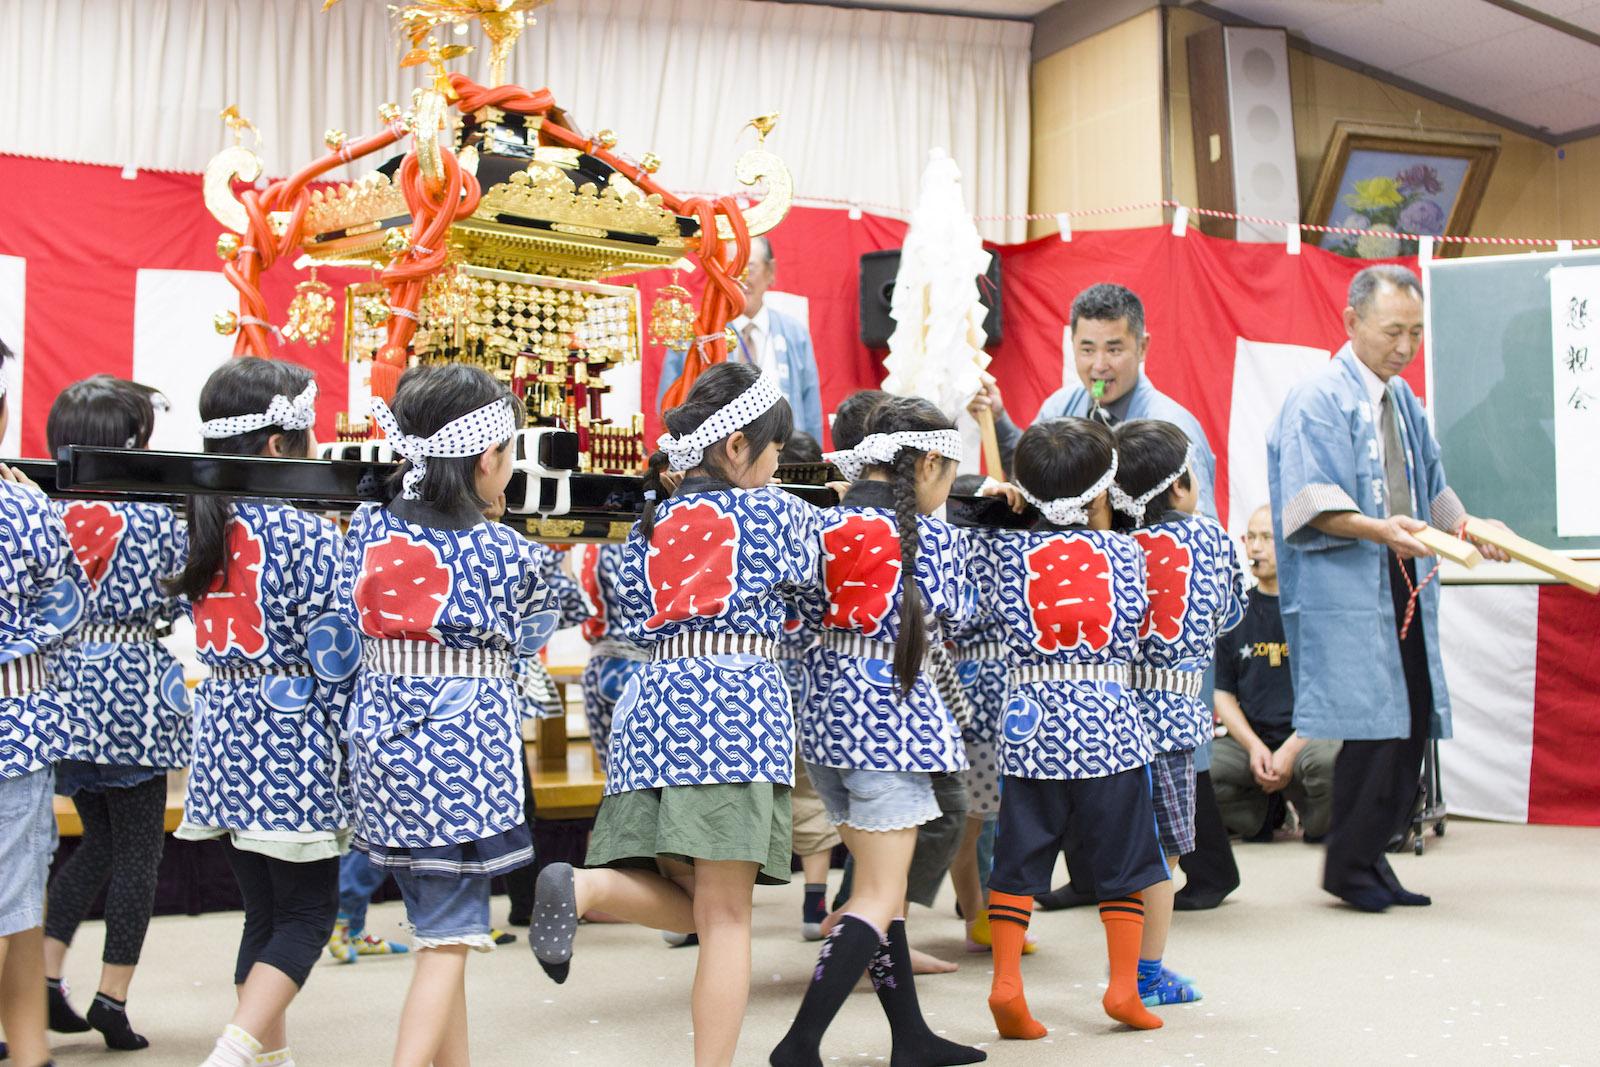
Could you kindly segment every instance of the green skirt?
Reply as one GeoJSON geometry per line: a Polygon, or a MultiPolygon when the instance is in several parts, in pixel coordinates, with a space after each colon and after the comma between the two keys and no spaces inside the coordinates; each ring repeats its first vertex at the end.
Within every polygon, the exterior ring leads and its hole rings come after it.
{"type": "Polygon", "coordinates": [[[791,876],[791,787],[763,782],[642,789],[606,796],[598,809],[587,855],[587,866],[656,870],[658,857],[694,864],[695,860],[756,862],[761,865],[756,883],[766,885],[786,884],[791,876]]]}

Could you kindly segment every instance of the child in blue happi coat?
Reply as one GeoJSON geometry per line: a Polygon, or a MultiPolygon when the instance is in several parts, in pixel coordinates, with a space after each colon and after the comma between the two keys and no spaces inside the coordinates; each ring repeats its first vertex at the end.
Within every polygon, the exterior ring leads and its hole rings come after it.
{"type": "Polygon", "coordinates": [[[986,1053],[936,1036],[921,1017],[904,920],[908,878],[920,826],[942,816],[931,776],[960,772],[967,767],[960,731],[925,660],[943,622],[962,618],[970,609],[965,540],[953,527],[931,516],[947,499],[962,450],[961,435],[937,408],[920,398],[886,397],[868,418],[866,434],[849,454],[832,457],[852,482],[839,507],[824,514],[821,536],[824,582],[817,595],[800,601],[821,635],[811,676],[817,688],[801,719],[801,747],[809,776],[856,862],[850,900],[824,944],[811,982],[790,1030],[769,1057],[775,1067],[819,1065],[822,1035],[864,972],[870,974],[891,1029],[895,1064],[950,1065],[983,1061],[986,1053]]]}
{"type": "MultiPolygon", "coordinates": [[[[356,662],[354,635],[341,621],[333,605],[341,536],[334,522],[286,504],[207,494],[188,499],[189,553],[182,573],[166,588],[190,602],[198,656],[211,671],[195,693],[193,756],[178,837],[189,840],[222,839],[243,900],[245,919],[234,972],[238,1006],[206,1062],[207,1067],[239,1067],[288,1061],[285,1017],[332,930],[337,899],[339,857],[348,842],[349,815],[342,770],[343,722],[356,662]]],[[[315,454],[316,382],[304,366],[243,356],[226,362],[207,379],[199,403],[206,453],[305,459],[315,454]]]]}
{"type": "Polygon", "coordinates": [[[360,634],[362,650],[350,720],[356,847],[395,876],[403,895],[417,962],[397,1033],[395,1065],[467,1062],[465,966],[468,949],[491,951],[490,878],[532,863],[533,845],[525,814],[520,695],[512,673],[516,658],[534,653],[553,627],[542,548],[483,512],[504,490],[511,476],[511,441],[523,412],[506,388],[476,366],[453,364],[414,368],[402,376],[391,408],[374,400],[374,417],[403,463],[389,504],[362,506],[352,517],[340,579],[341,611],[360,634]]]}
{"type": "Polygon", "coordinates": [[[627,544],[619,591],[638,598],[633,637],[650,645],[652,657],[615,706],[606,789],[589,847],[587,871],[555,863],[541,873],[531,940],[540,964],[559,983],[567,977],[578,915],[592,908],[665,931],[698,934],[700,946],[692,1004],[696,1064],[732,1064],[749,991],[752,886],[789,880],[794,717],[788,688],[773,655],[786,619],[785,600],[811,593],[819,583],[819,520],[816,508],[768,484],[792,427],[792,414],[774,380],[746,363],[723,363],[701,373],[684,403],[665,414],[667,430],[646,474],[646,509],[627,544]],[[669,471],[683,476],[670,498],[661,501],[669,471]]]}
{"type": "MultiPolygon", "coordinates": [[[[1114,428],[1120,466],[1111,493],[1116,528],[1130,532],[1144,551],[1150,604],[1140,632],[1140,652],[1134,668],[1135,697],[1155,751],[1151,764],[1156,819],[1162,847],[1170,866],[1195,849],[1195,751],[1213,737],[1213,713],[1205,700],[1204,676],[1211,664],[1218,637],[1242,621],[1244,606],[1243,577],[1232,538],[1216,521],[1195,513],[1198,498],[1189,440],[1177,426],[1156,420],[1131,420],[1114,428]]],[[[1173,882],[1167,881],[1145,893],[1146,918],[1138,966],[1140,995],[1147,1006],[1187,1003],[1201,999],[1193,982],[1162,967],[1173,911],[1173,882]]]]}
{"type": "MultiPolygon", "coordinates": [[[[91,587],[84,623],[74,634],[74,684],[68,698],[89,730],[56,767],[56,792],[72,798],[84,830],[77,847],[51,880],[47,912],[45,956],[52,1029],[63,1032],[99,1031],[110,1049],[137,1050],[149,1043],[130,1026],[125,1005],[154,904],[157,872],[164,848],[168,769],[187,766],[190,747],[190,707],[182,666],[159,641],[183,608],[159,583],[181,571],[187,549],[185,528],[169,506],[151,503],[74,501],[54,504],[91,587]],[[86,1019],[73,1011],[61,980],[67,951],[77,929],[103,888],[106,930],[99,987],[86,1019]]],[[[51,456],[70,445],[144,449],[153,429],[158,393],[131,381],[98,375],[64,388],[51,406],[46,431],[51,456]]]]}
{"type": "MultiPolygon", "coordinates": [[[[52,799],[53,763],[86,733],[85,724],[62,699],[59,652],[82,619],[90,587],[60,520],[39,488],[14,468],[0,464],[0,606],[0,858],[0,1012],[10,1050],[0,1043],[0,1053],[21,1067],[49,1064],[43,930],[46,882],[57,840],[52,799]]],[[[11,414],[5,379],[11,351],[0,341],[0,438],[11,414]]]]}

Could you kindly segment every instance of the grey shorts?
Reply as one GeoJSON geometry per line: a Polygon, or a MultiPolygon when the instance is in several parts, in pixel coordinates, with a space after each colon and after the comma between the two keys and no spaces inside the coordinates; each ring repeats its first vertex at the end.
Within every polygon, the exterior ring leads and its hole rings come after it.
{"type": "Polygon", "coordinates": [[[1151,763],[1153,797],[1158,833],[1164,854],[1169,857],[1187,855],[1195,850],[1195,784],[1196,776],[1194,755],[1192,751],[1157,753],[1151,763]]]}
{"type": "Polygon", "coordinates": [[[827,767],[807,762],[807,771],[812,784],[827,810],[829,819],[836,825],[847,825],[859,830],[880,832],[914,828],[941,816],[929,773],[827,767]]]}
{"type": "Polygon", "coordinates": [[[964,773],[968,796],[968,817],[988,822],[997,820],[999,816],[1001,799],[997,744],[993,741],[985,742],[966,741],[965,746],[970,768],[964,773]]]}
{"type": "Polygon", "coordinates": [[[0,856],[5,858],[0,864],[0,938],[43,925],[45,893],[50,863],[58,840],[53,805],[53,769],[46,768],[16,777],[0,778],[0,856]]]}

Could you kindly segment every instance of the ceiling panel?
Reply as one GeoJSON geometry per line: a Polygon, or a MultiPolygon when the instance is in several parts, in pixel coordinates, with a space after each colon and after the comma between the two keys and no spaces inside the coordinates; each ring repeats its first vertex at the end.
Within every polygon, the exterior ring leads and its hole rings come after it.
{"type": "MultiPolygon", "coordinates": [[[[1260,24],[1280,26],[1313,45],[1526,126],[1544,130],[1552,136],[1600,124],[1600,46],[1484,0],[1209,0],[1205,7],[1260,24]]],[[[1600,34],[1600,0],[1522,0],[1528,7],[1600,34]]]]}

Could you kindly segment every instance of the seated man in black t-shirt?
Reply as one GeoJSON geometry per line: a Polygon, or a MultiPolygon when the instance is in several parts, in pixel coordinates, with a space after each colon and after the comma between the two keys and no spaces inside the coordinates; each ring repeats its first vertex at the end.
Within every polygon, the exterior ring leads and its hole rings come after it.
{"type": "Polygon", "coordinates": [[[1340,747],[1339,741],[1305,739],[1293,730],[1294,696],[1288,649],[1279,606],[1277,571],[1270,510],[1263,506],[1251,516],[1244,542],[1257,585],[1249,594],[1244,622],[1221,637],[1217,643],[1215,709],[1227,733],[1214,744],[1211,776],[1227,830],[1251,838],[1271,838],[1272,795],[1280,793],[1295,807],[1307,841],[1317,842],[1327,833],[1331,812],[1334,761],[1340,747]]]}

